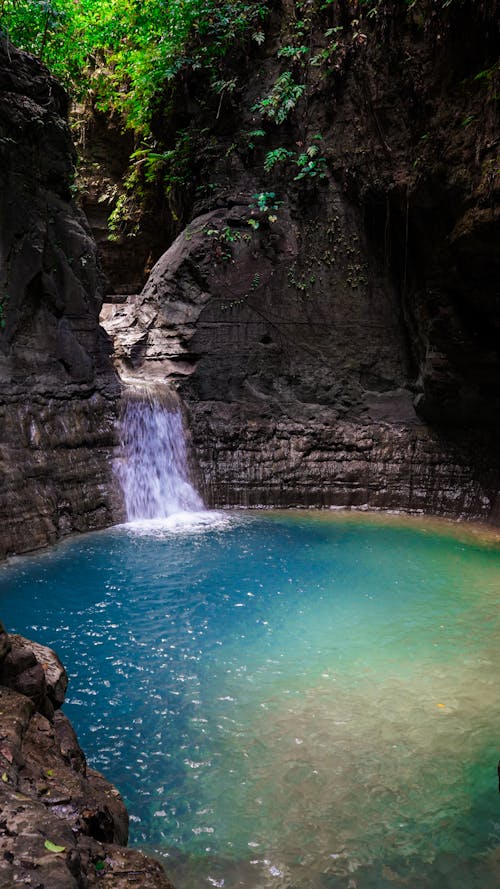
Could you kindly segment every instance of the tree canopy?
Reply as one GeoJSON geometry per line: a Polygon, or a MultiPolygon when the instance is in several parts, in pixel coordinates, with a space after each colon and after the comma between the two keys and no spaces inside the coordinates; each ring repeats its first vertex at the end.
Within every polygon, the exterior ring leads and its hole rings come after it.
{"type": "Polygon", "coordinates": [[[0,0],[0,28],[15,45],[38,56],[78,99],[90,98],[99,111],[119,111],[128,126],[144,136],[148,135],[154,100],[159,88],[186,66],[213,70],[217,60],[243,35],[249,33],[259,34],[260,23],[267,12],[266,2],[258,0],[0,0]]]}

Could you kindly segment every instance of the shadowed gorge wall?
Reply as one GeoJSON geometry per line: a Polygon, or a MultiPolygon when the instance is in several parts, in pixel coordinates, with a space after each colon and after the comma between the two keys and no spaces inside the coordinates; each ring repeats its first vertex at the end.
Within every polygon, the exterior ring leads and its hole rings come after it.
{"type": "Polygon", "coordinates": [[[71,200],[75,157],[66,119],[67,99],[61,87],[37,61],[0,40],[0,522],[2,526],[0,556],[43,546],[70,532],[88,530],[110,524],[118,513],[110,467],[119,385],[109,360],[110,346],[97,320],[102,298],[102,279],[96,260],[95,244],[85,219],[71,200]]]}
{"type": "MultiPolygon", "coordinates": [[[[408,8],[390,0],[369,6],[344,2],[308,7],[303,24],[295,3],[274,4],[258,43],[239,44],[220,63],[221,85],[214,91],[197,71],[185,67],[157,99],[152,127],[159,154],[182,132],[184,184],[166,189],[163,177],[149,183],[153,196],[139,230],[138,250],[125,234],[109,250],[104,241],[100,183],[113,190],[131,146],[114,118],[107,133],[88,127],[82,200],[98,236],[111,291],[136,291],[154,258],[164,249],[141,294],[105,311],[105,324],[115,341],[117,362],[125,374],[165,380],[176,387],[189,413],[191,439],[206,499],[213,504],[357,506],[416,509],[485,518],[497,516],[499,391],[497,88],[498,64],[497,2],[443,4],[424,0],[408,8]],[[281,122],[266,110],[279,82],[301,84],[302,92],[281,122]]],[[[104,289],[88,224],[72,202],[74,155],[65,118],[66,96],[38,62],[2,43],[0,77],[1,228],[0,437],[2,554],[34,548],[68,533],[108,525],[123,514],[111,468],[120,387],[109,360],[110,342],[96,324],[104,289]]]]}
{"type": "MultiPolygon", "coordinates": [[[[185,229],[156,265],[142,293],[123,306],[106,309],[105,325],[115,339],[117,360],[125,373],[170,379],[191,412],[191,431],[209,501],[217,504],[350,505],[414,509],[486,518],[494,515],[499,473],[497,447],[499,407],[498,298],[498,128],[494,95],[498,54],[495,2],[453,4],[448,9],[434,2],[374,4],[371,16],[358,19],[363,6],[339,2],[305,14],[307,29],[299,21],[295,3],[275,5],[261,47],[227,61],[223,77],[235,87],[213,98],[193,73],[170,104],[168,114],[178,117],[188,94],[192,130],[206,128],[207,153],[197,156],[184,210],[185,229]],[[283,123],[271,118],[263,104],[285,71],[305,87],[301,97],[283,123]],[[315,144],[320,148],[310,172],[298,177],[297,156],[315,144]],[[324,53],[331,61],[325,66],[300,61],[324,53]],[[285,160],[269,164],[269,153],[275,151],[285,160]]],[[[162,137],[160,113],[156,136],[162,137]]]]}

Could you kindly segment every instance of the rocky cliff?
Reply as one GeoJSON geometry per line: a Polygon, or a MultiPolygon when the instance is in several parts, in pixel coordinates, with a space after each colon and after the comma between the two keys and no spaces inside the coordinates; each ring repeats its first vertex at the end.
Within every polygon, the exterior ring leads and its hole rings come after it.
{"type": "MultiPolygon", "coordinates": [[[[106,268],[116,292],[135,291],[152,259],[164,249],[141,294],[106,312],[106,327],[115,340],[115,359],[124,376],[161,380],[177,389],[187,409],[201,485],[210,504],[370,506],[499,519],[499,379],[497,90],[498,45],[497,2],[396,2],[296,4],[286,1],[273,7],[261,40],[227,58],[219,92],[212,93],[193,71],[179,84],[156,122],[158,141],[181,119],[186,134],[204,131],[204,143],[184,192],[161,206],[162,230],[149,221],[141,231],[141,249],[127,265],[127,248],[105,249],[106,268]]],[[[51,543],[64,534],[109,525],[122,514],[111,467],[120,387],[109,360],[110,343],[97,324],[104,288],[88,223],[72,201],[74,162],[63,91],[39,63],[0,40],[0,557],[51,543]]],[[[155,865],[115,845],[126,840],[126,815],[116,791],[88,768],[73,732],[60,710],[65,688],[64,671],[51,652],[2,633],[0,637],[1,887],[19,883],[81,889],[97,885],[168,886],[155,865]]],[[[83,197],[97,235],[104,244],[98,177],[83,197]]],[[[120,140],[99,140],[100,164],[109,164],[107,146],[120,140]]],[[[122,172],[108,169],[110,188],[122,172]]]]}
{"type": "Polygon", "coordinates": [[[116,508],[110,462],[119,385],[108,358],[109,346],[98,321],[103,285],[96,259],[96,249],[88,225],[72,199],[75,156],[66,117],[68,99],[60,86],[37,61],[0,39],[0,524],[0,557],[45,545],[72,531],[83,531],[112,523],[116,508]]]}
{"type": "MultiPolygon", "coordinates": [[[[103,256],[114,291],[135,291],[153,260],[165,249],[141,294],[106,312],[106,326],[115,339],[117,361],[125,375],[152,376],[176,387],[187,408],[194,448],[207,501],[216,504],[356,506],[409,509],[485,518],[498,516],[498,321],[497,2],[421,0],[408,6],[392,0],[352,3],[273,4],[261,36],[224,58],[215,92],[194,70],[183,71],[159,105],[153,127],[158,146],[173,144],[182,124],[182,152],[191,151],[189,176],[162,200],[158,189],[139,228],[139,250],[126,240],[106,247],[103,256]]],[[[39,63],[2,42],[0,50],[1,255],[0,308],[0,487],[1,555],[42,546],[68,533],[107,525],[122,514],[111,466],[120,386],[109,362],[109,342],[96,322],[104,289],[88,224],[72,202],[74,162],[63,91],[39,63]]],[[[131,146],[114,122],[103,136],[102,128],[87,128],[85,206],[104,245],[101,184],[113,192],[131,146]],[[87,170],[106,169],[94,180],[87,170]]]]}
{"type": "Polygon", "coordinates": [[[16,635],[8,635],[0,623],[0,888],[9,889],[14,885],[53,889],[89,889],[94,886],[121,888],[140,885],[144,889],[173,889],[159,864],[136,851],[125,848],[128,835],[128,814],[118,791],[98,773],[88,767],[72,726],[60,708],[64,700],[67,683],[66,671],[53,651],[16,635]]]}
{"type": "MultiPolygon", "coordinates": [[[[499,418],[498,192],[496,85],[498,74],[497,2],[378,2],[371,3],[275,4],[258,46],[227,60],[216,95],[195,74],[185,75],[176,97],[165,99],[165,121],[188,120],[193,144],[200,129],[206,134],[207,152],[198,152],[181,211],[187,227],[156,264],[141,294],[105,312],[105,325],[116,341],[116,360],[123,374],[164,379],[177,388],[188,409],[194,444],[207,499],[214,504],[354,506],[407,509],[484,518],[494,517],[499,480],[497,442],[499,418]]],[[[165,135],[160,113],[155,136],[165,135]]]]}

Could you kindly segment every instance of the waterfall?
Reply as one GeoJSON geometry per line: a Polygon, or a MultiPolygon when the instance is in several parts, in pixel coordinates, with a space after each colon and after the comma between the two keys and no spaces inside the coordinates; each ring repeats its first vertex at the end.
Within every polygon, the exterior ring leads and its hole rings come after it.
{"type": "Polygon", "coordinates": [[[119,463],[118,471],[124,494],[128,522],[146,519],[162,519],[178,513],[202,511],[204,507],[203,501],[190,482],[181,410],[175,403],[157,388],[144,387],[130,390],[125,394],[121,425],[122,458],[119,463]]]}

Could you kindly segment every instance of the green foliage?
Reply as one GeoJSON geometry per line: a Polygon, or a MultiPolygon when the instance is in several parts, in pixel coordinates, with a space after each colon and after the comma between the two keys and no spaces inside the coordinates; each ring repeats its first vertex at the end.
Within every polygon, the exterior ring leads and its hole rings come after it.
{"type": "Polygon", "coordinates": [[[298,173],[293,177],[295,182],[307,178],[318,178],[322,179],[326,178],[326,159],[319,156],[319,148],[316,142],[323,140],[321,134],[315,134],[312,138],[312,143],[303,152],[297,153],[289,150],[283,147],[279,147],[268,152],[265,157],[264,162],[264,170],[268,172],[272,171],[277,164],[287,162],[294,163],[298,169],[298,173]]]}
{"type": "Polygon", "coordinates": [[[299,46],[294,46],[288,45],[281,48],[278,52],[278,58],[288,58],[297,61],[303,56],[309,53],[309,48],[303,45],[299,46]]]}
{"type": "Polygon", "coordinates": [[[231,244],[239,241],[248,239],[250,235],[242,234],[240,231],[229,226],[226,226],[221,229],[211,228],[205,230],[206,235],[216,239],[219,242],[231,244]]]}
{"type": "Polygon", "coordinates": [[[488,90],[488,99],[491,101],[497,101],[500,99],[500,95],[498,91],[498,82],[500,71],[500,62],[497,61],[495,64],[488,68],[480,70],[473,78],[473,82],[481,84],[488,90]]]}
{"type": "Polygon", "coordinates": [[[332,37],[337,37],[343,30],[343,26],[335,26],[337,27],[328,28],[324,33],[324,37],[330,41],[326,47],[321,50],[312,57],[310,62],[313,67],[319,67],[332,61],[336,54],[339,47],[339,39],[331,40],[332,37]]]}
{"type": "MultiPolygon", "coordinates": [[[[437,0],[437,5],[444,9],[454,5],[463,5],[464,0],[437,0]]],[[[410,10],[417,7],[421,4],[422,0],[405,0],[406,4],[410,10]]],[[[371,2],[373,6],[374,4],[373,0],[361,0],[361,2],[367,3],[371,2]]],[[[378,0],[378,4],[379,6],[382,0],[378,0]]]]}
{"type": "Polygon", "coordinates": [[[294,153],[283,147],[279,147],[268,152],[265,157],[264,162],[264,168],[266,172],[271,171],[277,163],[281,163],[293,157],[294,153]]]}
{"type": "MultiPolygon", "coordinates": [[[[223,68],[226,52],[248,39],[262,44],[264,36],[261,26],[267,12],[267,0],[104,0],[0,0],[0,31],[7,34],[14,44],[40,57],[69,90],[72,96],[106,114],[115,114],[134,134],[135,147],[124,182],[107,199],[113,208],[108,223],[112,241],[137,234],[142,206],[153,188],[164,188],[173,217],[179,212],[179,194],[193,179],[194,161],[199,154],[199,135],[187,130],[176,131],[174,146],[156,143],[151,122],[162,113],[169,114],[169,83],[186,73],[199,70],[218,104],[217,117],[224,99],[236,89],[236,79],[227,76],[223,68]]],[[[210,139],[204,138],[203,152],[206,158],[211,150],[210,139]]]]}
{"type": "Polygon", "coordinates": [[[299,154],[296,160],[296,165],[300,170],[294,178],[295,181],[308,178],[315,178],[317,177],[321,179],[326,178],[326,159],[323,157],[318,157],[319,149],[317,145],[313,144],[308,147],[305,152],[299,154]]]}
{"type": "Polygon", "coordinates": [[[65,6],[69,4],[53,2],[49,0],[25,0],[21,2],[17,0],[3,0],[0,4],[0,31],[7,34],[11,40],[22,48],[28,50],[43,60],[51,57],[58,63],[63,57],[65,40],[64,32],[72,29],[65,6]]]}
{"type": "Polygon", "coordinates": [[[137,234],[137,227],[129,224],[136,214],[137,204],[130,191],[119,195],[116,201],[115,206],[108,218],[109,240],[113,242],[120,240],[126,232],[131,238],[137,234]]]}
{"type": "Polygon", "coordinates": [[[474,80],[477,81],[491,81],[500,70],[500,63],[497,62],[489,68],[481,70],[475,75],[474,80]]]}
{"type": "Polygon", "coordinates": [[[253,203],[249,205],[250,209],[254,210],[256,209],[261,212],[265,213],[271,210],[277,211],[284,201],[277,200],[274,192],[261,192],[253,195],[254,201],[253,203]]]}
{"type": "Polygon", "coordinates": [[[313,274],[306,278],[298,278],[295,274],[297,270],[295,262],[289,269],[287,277],[289,285],[300,291],[303,296],[305,296],[308,288],[314,284],[316,279],[313,274]]]}
{"type": "Polygon", "coordinates": [[[281,124],[285,121],[289,114],[296,106],[305,91],[305,84],[296,84],[290,71],[284,71],[277,79],[269,95],[255,103],[251,110],[260,112],[265,118],[277,124],[281,124]]]}
{"type": "MultiPolygon", "coordinates": [[[[114,201],[114,207],[108,219],[109,237],[110,241],[119,241],[125,236],[133,239],[138,232],[141,213],[141,203],[146,196],[149,186],[153,185],[162,189],[168,197],[176,186],[186,186],[190,179],[191,161],[194,148],[190,130],[178,130],[175,148],[160,152],[155,149],[152,144],[145,140],[140,144],[142,145],[131,154],[129,172],[123,183],[121,193],[104,194],[103,200],[114,201]]],[[[203,137],[206,131],[202,129],[198,135],[203,137]]],[[[176,215],[171,206],[172,215],[176,215]]]]}
{"type": "Polygon", "coordinates": [[[258,45],[262,45],[263,44],[265,40],[265,36],[264,32],[260,31],[255,31],[252,35],[252,40],[254,40],[258,45]]]}
{"type": "Polygon", "coordinates": [[[140,180],[139,174],[143,181],[149,184],[163,182],[166,192],[174,185],[185,185],[189,177],[192,146],[191,134],[188,129],[178,130],[174,148],[160,152],[156,151],[153,146],[145,140],[140,147],[131,154],[131,161],[134,168],[130,175],[128,185],[135,187],[140,180]]]}
{"type": "Polygon", "coordinates": [[[240,241],[250,241],[251,235],[247,233],[243,233],[237,229],[225,225],[222,229],[205,227],[203,231],[207,236],[211,238],[214,246],[214,257],[216,261],[230,262],[233,258],[232,249],[232,245],[240,241]]]}
{"type": "Polygon", "coordinates": [[[262,32],[256,30],[268,10],[263,0],[168,0],[78,0],[0,0],[0,28],[18,46],[42,58],[77,98],[92,97],[98,110],[120,113],[128,126],[147,138],[157,97],[168,81],[184,68],[203,69],[210,75],[210,80],[216,82],[214,74],[218,62],[235,43],[251,33],[259,43],[262,32]]]}
{"type": "Polygon", "coordinates": [[[249,140],[247,143],[248,148],[252,149],[256,147],[255,138],[263,138],[266,134],[265,130],[258,128],[251,131],[246,134],[249,140]]]}
{"type": "Polygon", "coordinates": [[[55,844],[52,840],[46,839],[44,843],[44,847],[49,851],[55,853],[61,853],[65,851],[66,848],[67,847],[55,844]]]}
{"type": "Polygon", "coordinates": [[[274,192],[261,192],[253,195],[253,200],[249,207],[251,214],[250,218],[247,220],[249,225],[256,231],[260,226],[260,221],[254,217],[257,212],[261,214],[267,214],[267,221],[271,224],[277,221],[277,217],[273,211],[278,211],[279,207],[283,204],[283,201],[277,199],[274,192]]]}

